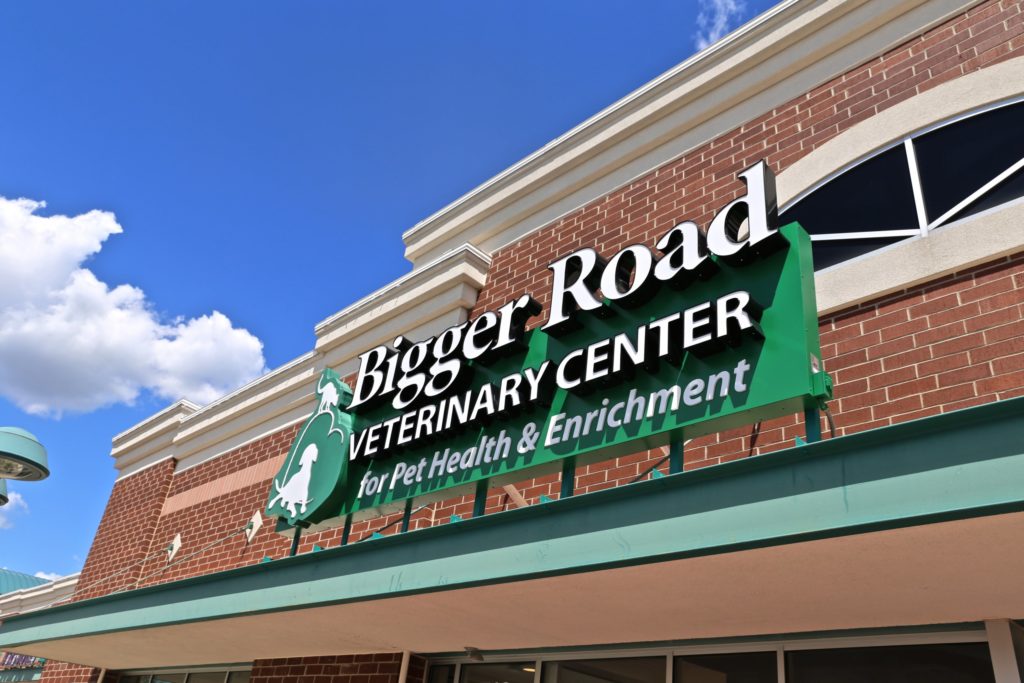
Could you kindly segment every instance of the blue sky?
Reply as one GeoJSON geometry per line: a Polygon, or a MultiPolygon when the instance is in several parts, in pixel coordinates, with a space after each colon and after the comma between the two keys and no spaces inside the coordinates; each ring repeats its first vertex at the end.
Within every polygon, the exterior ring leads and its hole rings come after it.
{"type": "Polygon", "coordinates": [[[10,483],[14,502],[0,510],[0,565],[30,573],[65,574],[80,570],[116,475],[109,454],[111,437],[185,394],[203,402],[311,349],[315,323],[408,271],[401,240],[402,231],[698,50],[699,46],[768,8],[769,0],[679,0],[367,2],[54,2],[0,3],[0,58],[4,106],[0,110],[0,423],[22,426],[37,434],[49,450],[52,476],[42,483],[10,483]]]}

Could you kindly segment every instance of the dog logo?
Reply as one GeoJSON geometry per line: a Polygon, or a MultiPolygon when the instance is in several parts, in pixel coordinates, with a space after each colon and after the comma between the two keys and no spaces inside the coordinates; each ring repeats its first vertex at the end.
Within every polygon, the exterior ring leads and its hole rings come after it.
{"type": "Polygon", "coordinates": [[[290,449],[281,469],[273,480],[266,510],[268,516],[284,518],[291,525],[306,525],[316,523],[337,515],[344,488],[348,458],[347,445],[352,432],[353,416],[344,410],[351,403],[352,391],[333,370],[324,369],[316,388],[317,402],[315,411],[304,423],[290,449]]]}

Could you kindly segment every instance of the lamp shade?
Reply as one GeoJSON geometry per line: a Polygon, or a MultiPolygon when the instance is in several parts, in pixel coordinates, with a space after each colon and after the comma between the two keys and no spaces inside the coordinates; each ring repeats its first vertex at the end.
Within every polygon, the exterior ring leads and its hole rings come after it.
{"type": "Polygon", "coordinates": [[[4,479],[0,479],[0,507],[6,505],[8,501],[8,495],[7,491],[6,482],[4,479]]]}
{"type": "Polygon", "coordinates": [[[45,479],[49,474],[46,451],[36,437],[27,431],[16,427],[0,427],[0,479],[15,479],[29,481],[45,479]]]}

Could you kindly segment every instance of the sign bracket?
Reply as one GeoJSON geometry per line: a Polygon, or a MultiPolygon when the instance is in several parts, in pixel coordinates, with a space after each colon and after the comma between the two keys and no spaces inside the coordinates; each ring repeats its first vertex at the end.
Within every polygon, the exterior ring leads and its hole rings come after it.
{"type": "Polygon", "coordinates": [[[820,414],[818,407],[812,408],[805,408],[804,413],[806,436],[806,443],[812,443],[817,442],[821,440],[820,414]]]}
{"type": "Polygon", "coordinates": [[[404,533],[408,531],[410,523],[412,512],[413,498],[406,498],[400,530],[400,533],[404,533]]]}
{"type": "Polygon", "coordinates": [[[576,464],[576,456],[572,456],[562,459],[561,481],[560,498],[567,498],[574,495],[576,464]]]}
{"type": "Polygon", "coordinates": [[[348,513],[345,517],[344,525],[342,534],[341,545],[343,546],[348,545],[352,524],[352,515],[348,513]]]}
{"type": "Polygon", "coordinates": [[[476,482],[474,502],[472,517],[476,518],[484,516],[485,513],[489,479],[484,478],[476,482]]]}
{"type": "Polygon", "coordinates": [[[682,434],[677,437],[672,439],[669,446],[669,474],[677,474],[682,472],[684,463],[683,454],[684,444],[682,434]]]}

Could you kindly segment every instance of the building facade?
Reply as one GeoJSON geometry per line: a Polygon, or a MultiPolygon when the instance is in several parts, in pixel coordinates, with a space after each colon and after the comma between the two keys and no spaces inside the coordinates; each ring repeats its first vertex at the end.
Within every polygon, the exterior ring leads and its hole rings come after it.
{"type": "MultiPolygon", "coordinates": [[[[60,578],[53,581],[5,569],[0,569],[0,622],[8,616],[45,608],[55,603],[69,599],[73,596],[77,574],[60,578]]],[[[35,681],[40,679],[45,663],[44,659],[31,656],[0,651],[0,683],[14,683],[22,681],[35,681]]]]}
{"type": "Polygon", "coordinates": [[[1024,178],[1024,4],[1016,0],[804,0],[779,5],[404,233],[409,274],[321,322],[312,351],[206,407],[181,401],[115,437],[112,453],[119,475],[71,601],[3,622],[0,648],[47,658],[44,682],[253,680],[262,683],[445,683],[561,683],[565,681],[999,681],[1021,681],[1024,555],[1018,544],[1024,522],[1024,178]],[[265,516],[268,492],[316,399],[317,379],[328,368],[355,384],[360,355],[399,336],[421,340],[500,308],[527,291],[550,313],[551,262],[588,247],[607,258],[633,243],[650,246],[682,220],[703,228],[747,187],[737,175],[763,160],[775,174],[780,226],[795,220],[811,235],[821,360],[835,386],[826,411],[810,425],[799,412],[693,438],[681,446],[682,472],[673,470],[672,448],[660,446],[588,462],[568,471],[531,473],[486,490],[356,517],[295,535],[265,516]]]}

